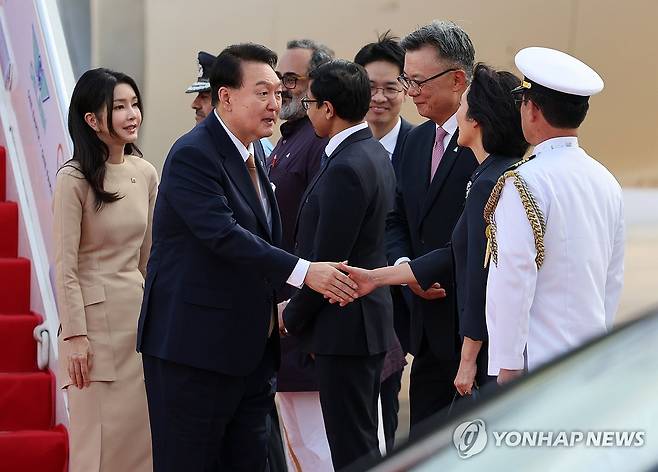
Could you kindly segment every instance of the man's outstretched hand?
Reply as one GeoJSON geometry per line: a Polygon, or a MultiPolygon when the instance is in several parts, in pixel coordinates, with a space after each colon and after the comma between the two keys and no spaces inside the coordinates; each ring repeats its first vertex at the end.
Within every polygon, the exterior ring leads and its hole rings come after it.
{"type": "Polygon", "coordinates": [[[357,283],[352,280],[338,269],[339,263],[321,262],[312,262],[303,283],[315,291],[322,294],[331,301],[338,303],[343,306],[352,301],[358,297],[357,288],[357,283]]]}
{"type": "Polygon", "coordinates": [[[356,267],[350,266],[345,263],[341,263],[337,266],[340,270],[347,273],[352,281],[356,282],[357,286],[357,291],[358,297],[364,297],[380,286],[376,282],[373,276],[373,271],[356,267]]]}

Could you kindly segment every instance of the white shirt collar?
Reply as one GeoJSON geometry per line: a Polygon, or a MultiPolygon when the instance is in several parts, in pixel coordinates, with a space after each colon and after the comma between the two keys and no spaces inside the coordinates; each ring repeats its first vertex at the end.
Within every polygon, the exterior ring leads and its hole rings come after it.
{"type": "Polygon", "coordinates": [[[578,138],[571,136],[569,137],[557,137],[548,139],[536,145],[533,152],[534,155],[539,155],[540,153],[562,148],[579,148],[578,138]]]}
{"type": "Polygon", "coordinates": [[[446,131],[448,136],[448,140],[449,138],[450,140],[457,130],[458,124],[456,116],[456,113],[449,117],[442,125],[436,124],[437,128],[440,126],[446,131]]]}
{"type": "Polygon", "coordinates": [[[254,150],[253,143],[250,143],[248,148],[232,133],[222,120],[216,110],[215,108],[213,111],[219,122],[227,133],[229,137],[236,147],[245,162],[248,160],[249,154],[254,155],[254,150]]]}
{"type": "Polygon", "coordinates": [[[327,156],[331,156],[331,155],[342,142],[348,137],[354,133],[368,127],[367,122],[363,122],[348,128],[338,133],[331,138],[325,148],[325,152],[327,156]]]}
{"type": "Polygon", "coordinates": [[[401,126],[401,120],[399,117],[397,123],[392,130],[382,137],[379,141],[388,153],[390,158],[395,150],[396,143],[397,145],[397,140],[401,126]]]}

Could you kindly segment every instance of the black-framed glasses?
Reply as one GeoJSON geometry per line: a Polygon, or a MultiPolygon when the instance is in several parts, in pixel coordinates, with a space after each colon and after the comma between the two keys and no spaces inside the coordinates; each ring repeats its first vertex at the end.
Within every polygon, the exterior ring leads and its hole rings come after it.
{"type": "Polygon", "coordinates": [[[310,103],[317,103],[320,101],[316,99],[310,99],[306,97],[305,97],[300,100],[303,108],[304,108],[304,110],[308,111],[310,107],[310,103]]]}
{"type": "Polygon", "coordinates": [[[409,92],[410,90],[415,92],[420,93],[423,85],[428,82],[435,79],[440,77],[450,72],[461,70],[457,68],[451,68],[444,71],[434,75],[426,79],[419,81],[410,78],[403,73],[397,79],[403,87],[405,91],[409,92]]]}
{"type": "Polygon", "coordinates": [[[299,76],[292,74],[286,74],[281,77],[282,82],[283,86],[287,89],[293,89],[296,87],[297,83],[298,80],[302,80],[307,78],[307,76],[299,76]]]}
{"type": "Polygon", "coordinates": [[[385,87],[378,87],[371,85],[370,89],[371,93],[371,97],[373,97],[381,90],[385,98],[392,100],[396,98],[399,93],[404,91],[391,86],[385,87]]]}

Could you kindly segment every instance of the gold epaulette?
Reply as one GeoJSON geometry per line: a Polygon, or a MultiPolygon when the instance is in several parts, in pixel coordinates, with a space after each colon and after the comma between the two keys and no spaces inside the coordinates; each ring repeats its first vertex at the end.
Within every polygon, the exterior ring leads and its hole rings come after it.
{"type": "Polygon", "coordinates": [[[508,178],[512,178],[513,183],[519,193],[524,209],[532,230],[537,254],[535,260],[538,269],[542,266],[544,259],[544,246],[545,220],[543,214],[536,201],[523,179],[516,169],[521,165],[529,161],[532,157],[520,161],[514,164],[498,179],[486,204],[484,210],[484,218],[487,224],[485,231],[487,239],[487,245],[485,254],[484,267],[486,268],[490,258],[497,264],[498,248],[496,238],[495,210],[506,181],[508,178]]]}

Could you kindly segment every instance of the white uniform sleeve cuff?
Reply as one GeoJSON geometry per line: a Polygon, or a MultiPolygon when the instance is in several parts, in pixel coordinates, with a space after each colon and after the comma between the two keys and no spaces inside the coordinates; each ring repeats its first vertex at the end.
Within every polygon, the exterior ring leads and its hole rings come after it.
{"type": "Polygon", "coordinates": [[[310,266],[310,262],[306,260],[300,258],[294,268],[291,274],[287,280],[288,284],[300,289],[302,288],[305,279],[310,266]]]}
{"type": "Polygon", "coordinates": [[[496,362],[498,370],[502,369],[511,370],[524,370],[525,366],[525,360],[523,355],[519,356],[513,355],[506,355],[500,356],[500,355],[496,357],[496,362]]]}

